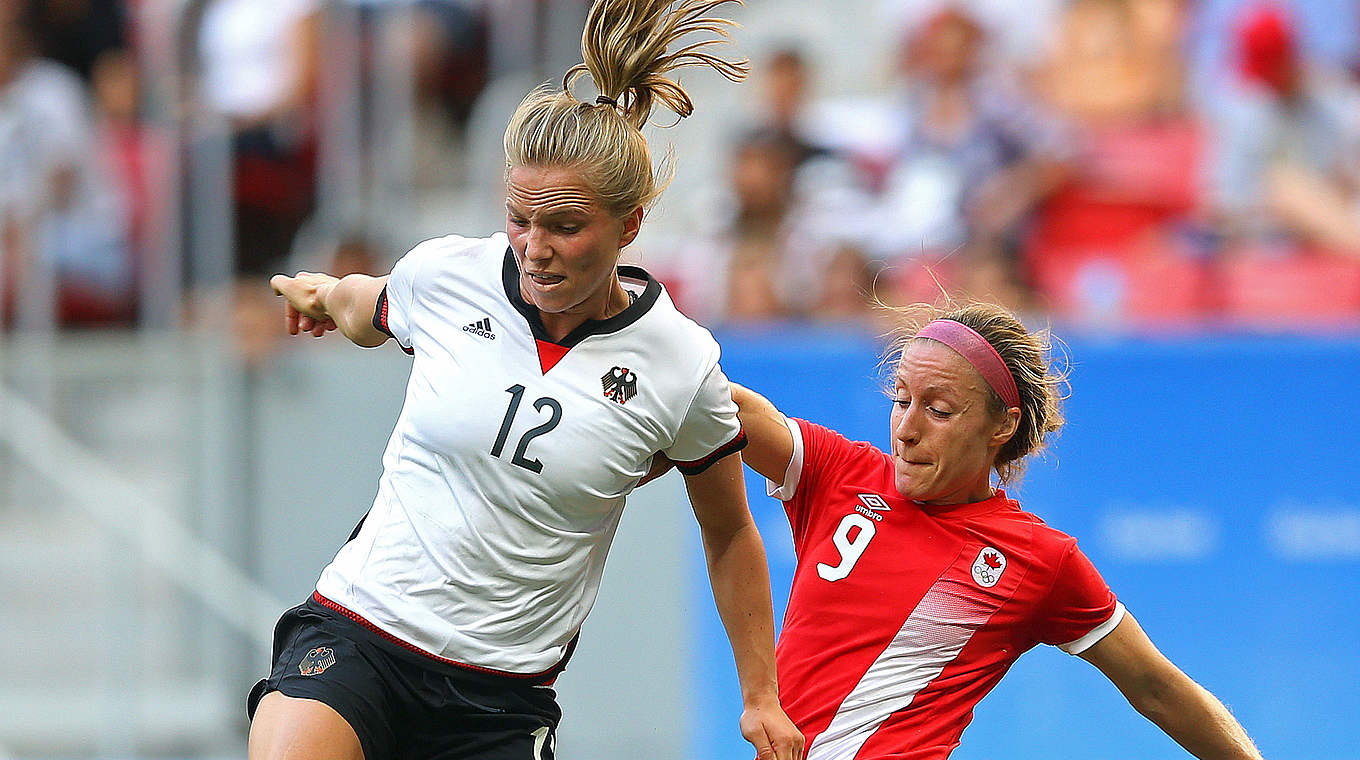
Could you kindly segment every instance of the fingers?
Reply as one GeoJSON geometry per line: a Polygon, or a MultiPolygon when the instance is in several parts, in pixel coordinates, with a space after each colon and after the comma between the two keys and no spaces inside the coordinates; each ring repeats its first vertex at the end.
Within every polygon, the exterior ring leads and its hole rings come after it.
{"type": "Polygon", "coordinates": [[[763,724],[757,727],[752,733],[746,737],[754,746],[757,751],[756,760],[781,760],[773,746],[763,724]]]}
{"type": "Polygon", "coordinates": [[[299,335],[300,323],[302,316],[290,302],[285,304],[285,328],[289,335],[299,335]]]}
{"type": "MultiPolygon", "coordinates": [[[[770,736],[770,750],[768,757],[772,760],[803,760],[804,740],[800,732],[794,735],[778,736],[770,736]]],[[[758,753],[758,759],[763,760],[767,756],[758,753]]]]}
{"type": "Polygon", "coordinates": [[[757,748],[757,760],[804,760],[805,738],[792,722],[781,714],[782,720],[763,719],[746,737],[757,748]]]}
{"type": "Polygon", "coordinates": [[[319,320],[314,320],[314,324],[311,329],[311,334],[315,337],[322,337],[326,332],[336,330],[338,325],[330,318],[319,320]]]}

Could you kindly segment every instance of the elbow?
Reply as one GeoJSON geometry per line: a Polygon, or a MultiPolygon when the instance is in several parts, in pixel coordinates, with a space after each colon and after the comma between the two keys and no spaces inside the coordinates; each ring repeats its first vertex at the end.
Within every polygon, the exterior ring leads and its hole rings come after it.
{"type": "Polygon", "coordinates": [[[1140,714],[1157,725],[1163,725],[1167,718],[1171,717],[1170,700],[1162,694],[1155,692],[1127,696],[1131,706],[1140,714]]]}
{"type": "Polygon", "coordinates": [[[1188,708],[1198,703],[1200,687],[1178,670],[1174,670],[1146,677],[1135,689],[1125,693],[1131,706],[1139,713],[1159,726],[1166,726],[1168,722],[1184,717],[1188,708]]]}

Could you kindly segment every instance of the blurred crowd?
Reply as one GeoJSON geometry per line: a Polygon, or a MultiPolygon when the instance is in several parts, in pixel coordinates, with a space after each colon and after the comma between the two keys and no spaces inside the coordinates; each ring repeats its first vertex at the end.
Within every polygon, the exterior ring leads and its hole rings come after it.
{"type": "MultiPolygon", "coordinates": [[[[434,143],[455,143],[485,82],[488,55],[484,3],[471,0],[198,0],[156,7],[134,0],[0,0],[0,291],[4,324],[35,328],[132,325],[145,315],[147,282],[170,274],[188,312],[196,300],[236,301],[239,332],[248,337],[267,311],[277,311],[261,281],[293,264],[343,273],[390,265],[360,219],[316,221],[321,170],[318,133],[326,98],[318,72],[324,59],[337,70],[354,69],[356,81],[373,81],[366,73],[390,63],[383,56],[399,50],[412,104],[434,143]],[[190,208],[206,202],[223,209],[224,223],[190,208]],[[334,39],[340,17],[352,22],[343,44],[334,39]]],[[[353,109],[356,133],[381,129],[374,114],[384,94],[360,88],[353,109]]]]}
{"type": "Polygon", "coordinates": [[[1237,2],[1223,29],[1211,29],[1192,0],[1070,0],[1050,3],[905,2],[890,91],[850,102],[813,98],[817,73],[805,51],[791,44],[755,63],[765,114],[734,140],[726,196],[715,203],[714,226],[687,245],[670,273],[688,309],[705,321],[781,318],[822,320],[871,319],[873,304],[935,301],[944,293],[996,300],[1028,313],[1095,327],[1215,325],[1312,326],[1360,323],[1360,67],[1360,44],[1346,61],[1310,56],[1301,34],[1298,9],[1276,2],[1237,2]],[[1190,52],[1199,36],[1218,33],[1224,53],[1194,81],[1190,52]]]}
{"type": "MultiPolygon", "coordinates": [[[[1310,47],[1302,20],[1355,26],[1359,8],[1328,16],[1341,2],[1162,0],[884,0],[882,23],[894,26],[891,75],[881,92],[839,98],[821,79],[808,43],[793,40],[755,55],[751,93],[759,112],[716,147],[729,157],[693,233],[647,256],[685,311],[708,325],[769,320],[869,321],[875,304],[938,300],[942,293],[983,298],[1069,323],[1097,326],[1307,326],[1360,324],[1360,36],[1350,28],[1351,52],[1340,56],[1310,47]],[[1191,55],[1208,37],[1222,41],[1205,61],[1191,55]]],[[[347,55],[358,69],[383,65],[377,43],[395,6],[417,21],[405,39],[414,101],[434,151],[457,149],[477,99],[488,86],[488,3],[468,0],[207,0],[191,2],[173,53],[188,62],[185,81],[149,94],[144,75],[149,65],[135,0],[0,0],[0,287],[6,324],[117,325],[136,323],[165,235],[177,236],[176,251],[192,251],[214,232],[164,224],[166,197],[187,204],[193,138],[165,134],[178,108],[213,114],[228,132],[231,276],[257,296],[261,277],[299,262],[338,273],[381,270],[394,257],[361,225],[329,224],[317,235],[319,61],[347,55]],[[321,19],[339,5],[355,14],[359,43],[353,50],[328,44],[321,19]]],[[[243,295],[242,334],[262,330],[270,302],[243,295]]],[[[356,130],[376,130],[381,93],[364,93],[356,130]]],[[[191,293],[200,272],[181,262],[176,275],[191,293]]]]}

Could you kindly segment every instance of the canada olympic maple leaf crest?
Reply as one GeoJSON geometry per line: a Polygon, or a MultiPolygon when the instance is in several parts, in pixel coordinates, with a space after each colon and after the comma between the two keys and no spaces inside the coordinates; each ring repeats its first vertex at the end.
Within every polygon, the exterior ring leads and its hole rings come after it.
{"type": "Polygon", "coordinates": [[[980,585],[987,588],[995,586],[1005,571],[1007,564],[1006,556],[995,548],[988,546],[980,551],[972,565],[971,572],[973,579],[980,585]]]}

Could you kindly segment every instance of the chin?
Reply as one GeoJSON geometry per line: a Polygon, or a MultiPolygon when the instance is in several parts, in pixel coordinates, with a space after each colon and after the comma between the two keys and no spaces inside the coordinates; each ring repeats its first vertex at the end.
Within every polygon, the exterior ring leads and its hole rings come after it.
{"type": "Polygon", "coordinates": [[[899,476],[895,481],[895,486],[899,495],[909,500],[921,500],[919,493],[919,488],[913,486],[912,482],[903,479],[899,476]]]}

